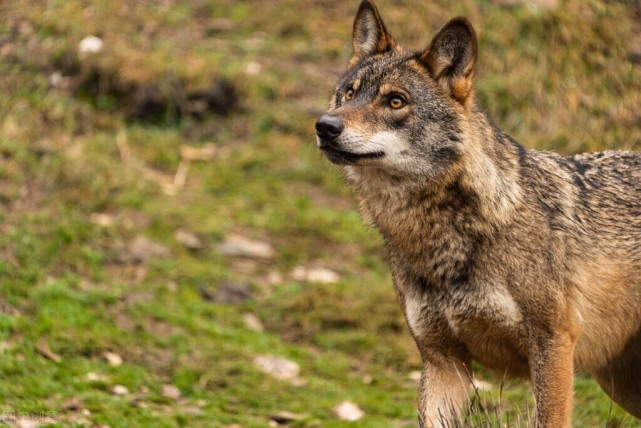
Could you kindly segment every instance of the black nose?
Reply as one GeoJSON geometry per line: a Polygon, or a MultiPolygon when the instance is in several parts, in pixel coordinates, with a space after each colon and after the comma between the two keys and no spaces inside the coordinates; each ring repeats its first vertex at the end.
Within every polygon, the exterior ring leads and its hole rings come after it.
{"type": "Polygon", "coordinates": [[[336,139],[340,135],[344,128],[342,121],[337,116],[333,116],[325,114],[318,120],[315,126],[318,137],[324,140],[328,140],[330,141],[336,139]]]}

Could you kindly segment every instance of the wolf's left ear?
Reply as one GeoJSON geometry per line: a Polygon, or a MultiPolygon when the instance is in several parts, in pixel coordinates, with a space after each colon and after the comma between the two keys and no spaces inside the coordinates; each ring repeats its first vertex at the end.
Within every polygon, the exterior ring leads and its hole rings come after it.
{"type": "Polygon", "coordinates": [[[353,42],[354,53],[352,58],[349,63],[350,68],[354,66],[359,61],[369,56],[386,52],[392,50],[396,45],[394,39],[390,36],[374,3],[370,0],[363,0],[360,5],[355,18],[353,26],[353,42]]]}
{"type": "Polygon", "coordinates": [[[471,102],[474,76],[474,70],[477,58],[477,39],[472,24],[465,18],[459,17],[453,19],[446,24],[434,38],[427,50],[422,53],[419,59],[428,69],[431,75],[451,96],[462,104],[467,106],[471,102]]]}

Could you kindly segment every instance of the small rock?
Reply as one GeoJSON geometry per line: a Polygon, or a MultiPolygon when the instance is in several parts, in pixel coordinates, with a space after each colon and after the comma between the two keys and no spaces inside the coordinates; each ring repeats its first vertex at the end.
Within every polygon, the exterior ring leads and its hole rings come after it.
{"type": "Polygon", "coordinates": [[[141,408],[149,408],[149,404],[143,400],[139,399],[135,399],[132,404],[136,407],[141,408]]]}
{"type": "MultiPolygon", "coordinates": [[[[6,421],[8,422],[13,422],[12,426],[19,428],[36,428],[44,425],[55,424],[56,420],[50,417],[44,416],[38,416],[34,417],[18,417],[13,420],[6,421]]],[[[1,418],[0,422],[4,422],[1,418]]]]}
{"type": "Polygon", "coordinates": [[[232,256],[254,258],[268,260],[274,258],[275,252],[271,245],[267,242],[249,239],[239,235],[229,235],[218,247],[219,252],[223,255],[228,256],[232,256]]]}
{"type": "Polygon", "coordinates": [[[92,213],[90,216],[90,222],[96,225],[103,227],[111,227],[115,224],[114,218],[112,215],[104,213],[92,213]]]}
{"type": "Polygon", "coordinates": [[[198,236],[191,232],[181,229],[174,234],[175,240],[186,248],[191,250],[195,250],[202,249],[204,245],[202,241],[198,236]]]}
{"type": "Polygon", "coordinates": [[[162,385],[162,387],[161,394],[165,397],[169,398],[173,400],[177,400],[181,395],[181,391],[176,386],[169,384],[164,384],[166,385],[162,385]]]}
{"type": "Polygon", "coordinates": [[[123,362],[122,357],[117,354],[110,352],[105,352],[104,357],[107,362],[110,366],[116,367],[122,365],[123,362]]]}
{"type": "Polygon", "coordinates": [[[340,276],[335,272],[326,268],[319,267],[315,268],[306,268],[302,266],[298,266],[293,269],[291,274],[292,278],[299,281],[303,281],[317,283],[326,283],[324,284],[335,283],[340,280],[340,276]]]}
{"type": "Polygon", "coordinates": [[[85,37],[80,41],[78,46],[78,50],[80,54],[95,54],[101,52],[104,46],[104,42],[101,38],[91,35],[85,37]]]}
{"type": "Polygon", "coordinates": [[[268,374],[279,380],[289,380],[297,378],[300,372],[300,366],[296,363],[287,359],[270,355],[256,356],[253,361],[255,366],[264,373],[268,374]]]}
{"type": "Polygon", "coordinates": [[[247,63],[245,67],[245,73],[250,76],[254,77],[260,75],[262,71],[262,66],[257,62],[252,61],[252,62],[247,63]]]}
{"type": "Polygon", "coordinates": [[[373,376],[369,374],[367,374],[362,377],[362,382],[366,385],[371,385],[373,381],[373,376]]]}
{"type": "Polygon", "coordinates": [[[421,377],[421,371],[411,371],[408,376],[409,379],[416,382],[420,381],[421,377]]]}
{"type": "Polygon", "coordinates": [[[210,291],[207,287],[200,287],[200,294],[205,300],[218,303],[235,304],[241,303],[248,300],[252,297],[253,291],[250,284],[227,280],[222,280],[215,292],[210,291]]]}
{"type": "Polygon", "coordinates": [[[87,381],[94,382],[105,382],[107,381],[107,377],[103,375],[92,372],[88,372],[85,377],[87,381]]]}
{"type": "Polygon", "coordinates": [[[253,314],[249,313],[245,313],[244,315],[243,313],[243,320],[245,324],[245,325],[249,330],[257,332],[262,332],[264,331],[264,327],[260,320],[253,314]]]}
{"type": "Polygon", "coordinates": [[[143,262],[153,258],[168,258],[171,254],[170,249],[143,236],[137,236],[128,244],[128,250],[130,258],[135,262],[143,262]]]}
{"type": "Polygon", "coordinates": [[[364,415],[364,411],[359,408],[355,403],[348,401],[344,401],[333,409],[334,413],[339,419],[347,421],[357,421],[361,419],[364,415]]]}
{"type": "Polygon", "coordinates": [[[129,394],[129,390],[126,386],[120,385],[116,385],[112,388],[111,392],[115,395],[120,396],[124,395],[129,394]]]}

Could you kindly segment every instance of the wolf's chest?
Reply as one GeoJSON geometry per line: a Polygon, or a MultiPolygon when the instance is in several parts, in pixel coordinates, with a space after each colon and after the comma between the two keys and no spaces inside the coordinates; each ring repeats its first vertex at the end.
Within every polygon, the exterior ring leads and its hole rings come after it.
{"type": "Polygon", "coordinates": [[[489,286],[483,289],[460,291],[436,291],[407,294],[404,300],[407,321],[419,345],[428,337],[434,337],[434,333],[438,333],[438,329],[446,328],[448,332],[440,332],[450,336],[454,336],[470,353],[474,358],[488,367],[518,375],[527,374],[526,350],[525,340],[526,336],[522,313],[516,302],[503,286],[489,286]]]}

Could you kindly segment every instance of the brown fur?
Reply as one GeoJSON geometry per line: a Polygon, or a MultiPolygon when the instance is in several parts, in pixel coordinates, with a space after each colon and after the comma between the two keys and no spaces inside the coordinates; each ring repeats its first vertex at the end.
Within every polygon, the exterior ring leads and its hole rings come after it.
{"type": "Polygon", "coordinates": [[[607,152],[563,157],[556,154],[525,149],[494,126],[474,104],[472,86],[477,49],[474,31],[466,19],[457,17],[443,28],[424,52],[408,53],[393,42],[372,2],[362,1],[354,25],[354,55],[346,75],[339,83],[329,111],[317,122],[318,145],[332,162],[340,165],[360,202],[363,217],[380,231],[388,249],[398,298],[424,362],[419,399],[420,426],[445,426],[445,419],[465,407],[472,359],[501,373],[531,378],[535,395],[537,427],[570,427],[573,376],[576,371],[593,375],[610,397],[635,416],[641,418],[641,154],[630,152],[607,152]],[[389,108],[390,96],[402,96],[403,108],[389,108]],[[354,88],[354,99],[347,100],[343,93],[354,88]]]}

